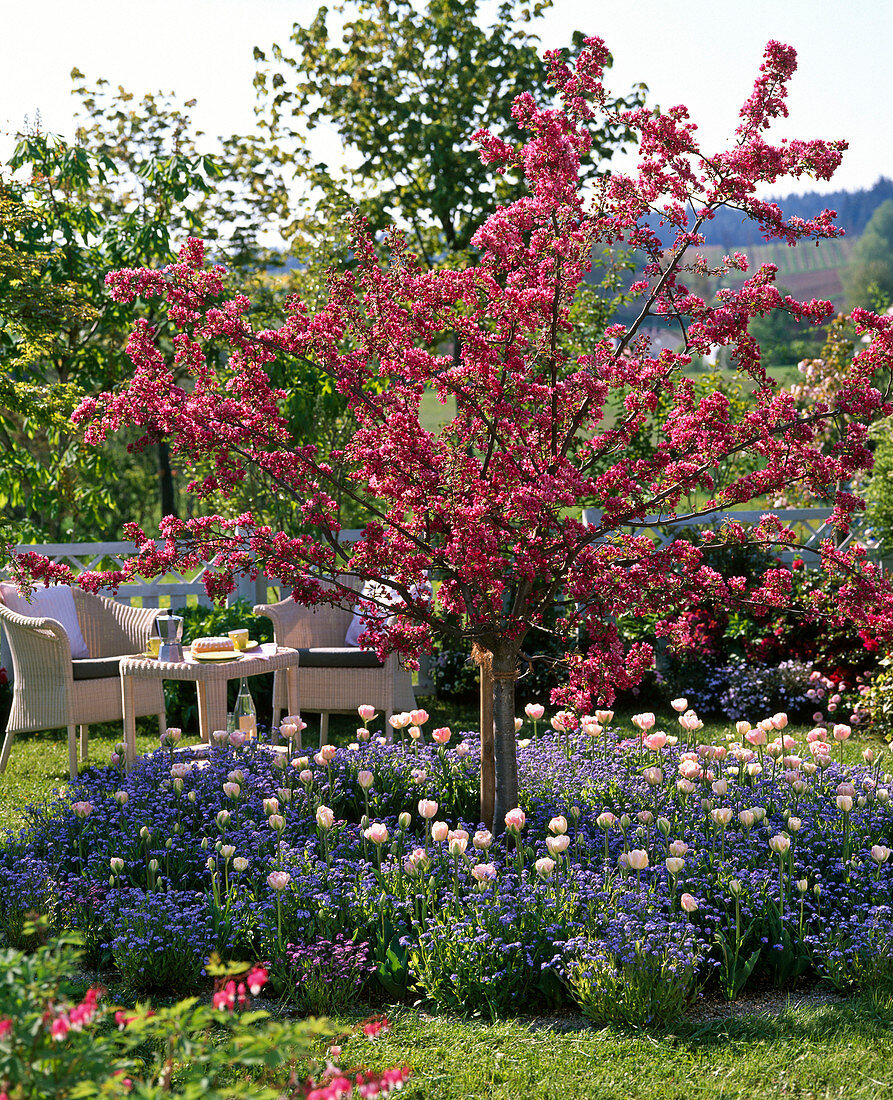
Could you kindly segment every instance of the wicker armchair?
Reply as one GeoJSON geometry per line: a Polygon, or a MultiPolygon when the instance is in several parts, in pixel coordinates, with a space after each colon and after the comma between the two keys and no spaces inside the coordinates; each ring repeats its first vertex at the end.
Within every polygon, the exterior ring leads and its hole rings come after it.
{"type": "MultiPolygon", "coordinates": [[[[75,727],[80,727],[81,759],[88,759],[88,724],[123,719],[121,678],[118,669],[118,657],[142,651],[159,608],[135,608],[73,588],[73,594],[79,623],[90,654],[88,659],[72,661],[67,633],[56,619],[26,616],[13,612],[0,601],[0,623],[6,631],[13,664],[13,700],[0,759],[0,773],[5,772],[14,734],[67,726],[71,778],[78,775],[78,746],[75,727]]],[[[160,732],[166,727],[162,681],[146,681],[136,684],[136,715],[158,715],[160,732]]]]}
{"type": "MultiPolygon", "coordinates": [[[[321,713],[320,744],[327,742],[329,713],[350,713],[362,704],[371,704],[384,714],[385,722],[395,712],[413,709],[416,705],[410,673],[403,669],[396,654],[391,654],[381,663],[373,652],[344,645],[345,634],[352,619],[352,611],[325,605],[306,608],[289,598],[274,604],[254,606],[254,614],[269,618],[273,625],[276,644],[297,649],[301,653],[298,671],[300,705],[302,710],[321,713]]],[[[274,677],[273,702],[273,724],[277,725],[287,706],[284,677],[278,671],[274,677]]]]}

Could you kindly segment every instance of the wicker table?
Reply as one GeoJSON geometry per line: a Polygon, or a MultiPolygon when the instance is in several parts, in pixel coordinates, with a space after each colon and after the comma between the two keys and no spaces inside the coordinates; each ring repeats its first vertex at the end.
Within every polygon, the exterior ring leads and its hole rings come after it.
{"type": "Polygon", "coordinates": [[[211,731],[227,728],[227,684],[229,680],[260,675],[285,670],[286,676],[289,712],[299,714],[298,674],[299,654],[297,650],[266,643],[258,648],[257,654],[250,650],[238,660],[217,662],[192,660],[187,649],[184,662],[162,662],[146,656],[126,656],[121,658],[120,669],[122,688],[125,751],[125,761],[128,771],[136,759],[135,739],[136,733],[134,698],[136,682],[140,680],[190,680],[196,683],[201,741],[209,742],[211,731]]]}

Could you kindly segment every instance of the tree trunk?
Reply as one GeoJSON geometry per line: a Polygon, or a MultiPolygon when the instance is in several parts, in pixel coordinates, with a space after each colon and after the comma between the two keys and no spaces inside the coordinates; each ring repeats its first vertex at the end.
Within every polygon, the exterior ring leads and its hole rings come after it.
{"type": "Polygon", "coordinates": [[[480,820],[488,830],[492,830],[494,818],[495,774],[493,709],[494,700],[492,675],[489,653],[479,666],[480,688],[480,735],[481,757],[480,796],[480,820]]]}
{"type": "Polygon", "coordinates": [[[517,648],[510,651],[495,651],[492,658],[495,773],[494,828],[501,833],[504,829],[505,813],[518,806],[518,785],[514,704],[518,657],[517,648]]]}
{"type": "Polygon", "coordinates": [[[168,443],[164,440],[160,440],[157,445],[161,512],[162,517],[170,515],[176,515],[176,508],[175,487],[170,462],[170,453],[168,443]]]}

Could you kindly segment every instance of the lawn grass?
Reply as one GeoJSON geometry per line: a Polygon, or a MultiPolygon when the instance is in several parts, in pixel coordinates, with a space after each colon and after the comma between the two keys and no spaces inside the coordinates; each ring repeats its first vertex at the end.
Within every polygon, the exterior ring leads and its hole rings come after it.
{"type": "Polygon", "coordinates": [[[671,1033],[626,1032],[616,1029],[585,1028],[563,1032],[520,1021],[487,1022],[430,1016],[415,1009],[391,1013],[392,1031],[377,1038],[374,1045],[356,1037],[343,1043],[344,1065],[362,1064],[378,1070],[392,1064],[408,1064],[414,1072],[401,1095],[408,1100],[649,1100],[758,1100],[781,1097],[855,1099],[893,1096],[893,1054],[890,1043],[893,1001],[865,999],[785,1010],[780,1016],[748,1015],[705,1025],[681,1020],[671,1033]]]}

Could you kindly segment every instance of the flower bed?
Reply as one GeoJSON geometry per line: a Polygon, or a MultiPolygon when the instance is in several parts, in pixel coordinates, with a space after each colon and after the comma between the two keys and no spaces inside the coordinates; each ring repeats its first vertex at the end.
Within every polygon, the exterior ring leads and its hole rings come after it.
{"type": "Polygon", "coordinates": [[[869,750],[863,763],[845,768],[838,757],[850,728],[823,724],[796,740],[780,715],[752,729],[742,722],[728,744],[698,744],[697,717],[681,714],[680,741],[656,729],[651,715],[636,716],[637,730],[613,729],[609,712],[578,722],[566,714],[555,730],[520,745],[521,805],[498,838],[474,826],[479,765],[473,739],[435,730],[440,742],[394,745],[373,740],[289,761],[256,744],[216,746],[204,757],[162,747],[125,776],[114,768],[94,769],[56,801],[28,811],[28,826],[0,850],[0,921],[12,942],[19,942],[26,910],[43,911],[55,927],[79,927],[93,961],[111,960],[135,990],[196,988],[208,956],[270,962],[272,985],[314,1011],[313,988],[339,1004],[333,983],[352,993],[368,978],[392,997],[420,994],[449,1009],[511,1012],[572,999],[595,1019],[647,1022],[671,1017],[708,980],[732,995],[757,978],[785,985],[811,969],[840,987],[887,978],[893,929],[889,852],[893,827],[887,782],[869,750]]]}

